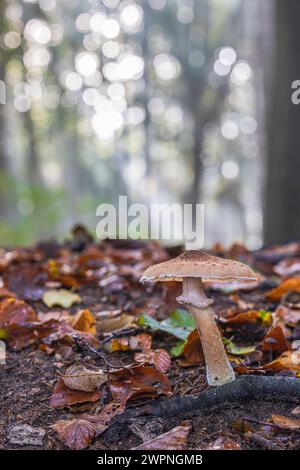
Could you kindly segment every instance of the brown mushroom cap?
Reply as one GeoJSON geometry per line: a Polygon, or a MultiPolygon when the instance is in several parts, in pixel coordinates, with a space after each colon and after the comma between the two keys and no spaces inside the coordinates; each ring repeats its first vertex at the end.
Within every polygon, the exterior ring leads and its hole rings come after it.
{"type": "Polygon", "coordinates": [[[191,250],[183,253],[176,258],[168,261],[151,266],[144,272],[140,280],[142,282],[173,281],[181,281],[185,278],[189,277],[196,278],[200,278],[204,281],[216,281],[225,282],[237,280],[257,280],[258,277],[254,271],[246,265],[240,262],[233,260],[220,258],[209,254],[199,250],[191,250]]]}

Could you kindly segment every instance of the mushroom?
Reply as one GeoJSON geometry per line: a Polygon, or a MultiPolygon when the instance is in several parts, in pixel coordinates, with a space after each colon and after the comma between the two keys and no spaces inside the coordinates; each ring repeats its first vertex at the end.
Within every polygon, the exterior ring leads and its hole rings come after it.
{"type": "Polygon", "coordinates": [[[228,282],[236,280],[250,281],[257,280],[257,276],[253,270],[246,265],[240,262],[228,259],[221,258],[211,255],[199,250],[191,250],[183,253],[176,258],[168,261],[151,266],[143,273],[140,282],[180,281],[183,285],[183,291],[181,296],[177,298],[178,302],[186,305],[193,317],[199,333],[205,358],[208,384],[212,386],[219,386],[231,382],[235,380],[235,375],[226,354],[219,329],[215,321],[212,305],[214,301],[206,296],[202,281],[211,281],[228,282]]]}

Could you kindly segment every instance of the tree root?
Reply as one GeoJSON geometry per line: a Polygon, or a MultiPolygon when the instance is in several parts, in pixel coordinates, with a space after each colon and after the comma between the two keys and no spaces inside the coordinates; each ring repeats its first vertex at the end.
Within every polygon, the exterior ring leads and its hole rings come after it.
{"type": "Polygon", "coordinates": [[[128,417],[147,416],[153,416],[170,417],[197,410],[208,410],[216,406],[221,406],[230,403],[240,403],[255,399],[274,400],[283,399],[286,401],[300,401],[300,379],[287,377],[272,377],[250,376],[244,376],[231,383],[219,387],[211,388],[202,392],[197,396],[182,396],[159,401],[143,406],[138,409],[128,409],[125,413],[128,417]]]}

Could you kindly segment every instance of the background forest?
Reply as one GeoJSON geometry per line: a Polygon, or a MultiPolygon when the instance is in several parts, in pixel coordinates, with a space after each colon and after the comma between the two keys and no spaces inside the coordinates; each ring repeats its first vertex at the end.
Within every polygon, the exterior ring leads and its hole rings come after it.
{"type": "Polygon", "coordinates": [[[102,202],[116,202],[119,196],[127,194],[132,202],[205,202],[206,245],[239,241],[254,249],[265,243],[300,239],[299,142],[300,107],[291,102],[292,82],[300,78],[300,3],[296,0],[92,0],[0,0],[0,77],[1,83],[0,130],[0,241],[2,245],[27,244],[39,239],[66,235],[73,223],[80,221],[95,231],[97,206],[102,202]]]}

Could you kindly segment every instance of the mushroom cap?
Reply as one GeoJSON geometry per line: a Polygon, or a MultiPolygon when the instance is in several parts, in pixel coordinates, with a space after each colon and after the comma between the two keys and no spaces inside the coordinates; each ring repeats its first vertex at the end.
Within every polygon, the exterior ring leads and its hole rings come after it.
{"type": "Polygon", "coordinates": [[[195,278],[200,278],[204,281],[211,281],[228,282],[236,280],[244,280],[249,281],[257,280],[258,276],[251,268],[244,264],[234,260],[217,257],[204,252],[200,250],[191,250],[183,253],[174,259],[151,266],[145,270],[139,282],[179,281],[186,277],[195,278]]]}

